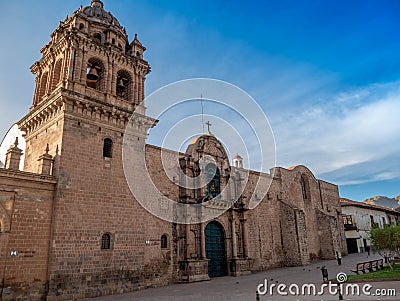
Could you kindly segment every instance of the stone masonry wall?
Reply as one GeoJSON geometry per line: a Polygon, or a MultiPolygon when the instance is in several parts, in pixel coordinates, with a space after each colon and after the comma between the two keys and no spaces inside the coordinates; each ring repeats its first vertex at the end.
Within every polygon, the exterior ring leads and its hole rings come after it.
{"type": "Polygon", "coordinates": [[[55,178],[35,175],[23,172],[0,169],[0,206],[1,212],[0,216],[2,225],[0,235],[0,280],[4,285],[1,292],[1,300],[41,300],[47,294],[47,269],[53,199],[56,182],[55,178]],[[15,252],[11,257],[11,251],[15,252]]]}
{"type": "MultiPolygon", "coordinates": [[[[106,124],[100,125],[89,120],[72,118],[65,119],[63,135],[63,146],[60,156],[60,180],[55,205],[49,269],[50,273],[50,285],[49,300],[66,300],[127,292],[152,286],[166,285],[173,279],[171,267],[171,254],[160,249],[161,234],[166,234],[172,238],[172,226],[148,213],[133,197],[128,187],[122,166],[122,131],[106,124]],[[112,158],[103,158],[103,138],[109,138],[113,140],[112,158]],[[111,237],[111,250],[101,250],[101,238],[104,233],[109,233],[111,237]]],[[[137,179],[139,186],[141,179],[137,179]]]]}

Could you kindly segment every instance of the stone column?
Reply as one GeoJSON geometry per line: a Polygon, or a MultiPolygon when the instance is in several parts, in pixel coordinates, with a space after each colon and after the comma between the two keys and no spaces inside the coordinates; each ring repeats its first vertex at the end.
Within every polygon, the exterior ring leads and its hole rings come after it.
{"type": "Polygon", "coordinates": [[[144,88],[145,76],[143,76],[145,75],[141,76],[140,80],[141,86],[141,91],[139,103],[142,103],[144,101],[144,97],[145,93],[144,92],[144,88]]]}
{"type": "Polygon", "coordinates": [[[140,101],[141,95],[141,79],[142,77],[140,73],[139,73],[137,77],[137,88],[138,86],[137,93],[137,103],[138,103],[142,102],[140,101]]]}
{"type": "Polygon", "coordinates": [[[205,237],[205,227],[204,223],[201,223],[200,226],[201,232],[200,236],[201,242],[200,240],[201,248],[201,259],[206,259],[206,254],[205,237]]]}
{"type": "Polygon", "coordinates": [[[41,80],[41,73],[39,73],[36,77],[35,81],[36,83],[34,95],[33,101],[33,105],[36,105],[39,101],[39,92],[41,80]]]}
{"type": "Polygon", "coordinates": [[[135,90],[134,95],[135,93],[134,100],[137,105],[139,102],[139,77],[138,70],[136,70],[135,77],[135,90]]]}
{"type": "Polygon", "coordinates": [[[232,217],[230,221],[231,222],[231,226],[232,244],[232,253],[233,259],[236,259],[237,257],[237,240],[235,227],[235,223],[234,214],[232,214],[232,217]]]}
{"type": "Polygon", "coordinates": [[[69,51],[69,58],[68,77],[68,81],[72,82],[73,80],[74,82],[73,74],[74,76],[75,69],[74,71],[75,66],[76,52],[74,48],[73,43],[71,43],[70,47],[71,47],[69,51]]]}
{"type": "Polygon", "coordinates": [[[84,50],[78,48],[75,53],[75,64],[74,69],[75,67],[74,73],[74,77],[73,79],[74,81],[79,83],[81,79],[82,64],[84,52],[84,50]]]}
{"type": "Polygon", "coordinates": [[[67,47],[64,51],[64,55],[62,60],[62,64],[60,77],[60,81],[62,81],[63,85],[64,89],[65,88],[65,84],[67,77],[66,79],[67,69],[67,65],[69,52],[67,47]]]}
{"type": "Polygon", "coordinates": [[[79,80],[82,84],[86,84],[87,65],[86,61],[87,51],[86,52],[83,48],[82,50],[82,54],[81,67],[81,74],[79,80]]]}
{"type": "Polygon", "coordinates": [[[242,220],[241,218],[242,228],[243,246],[243,252],[244,258],[248,258],[248,240],[247,225],[246,221],[247,221],[244,217],[242,220]]]}
{"type": "Polygon", "coordinates": [[[112,63],[111,72],[110,70],[111,74],[111,94],[116,95],[117,76],[117,68],[114,62],[112,63]]]}
{"type": "Polygon", "coordinates": [[[185,227],[185,259],[189,259],[189,245],[190,229],[190,224],[186,224],[185,227]]]}
{"type": "Polygon", "coordinates": [[[110,56],[108,56],[108,68],[107,85],[106,92],[109,93],[113,94],[112,89],[112,85],[114,85],[113,74],[113,67],[112,62],[110,56]]]}

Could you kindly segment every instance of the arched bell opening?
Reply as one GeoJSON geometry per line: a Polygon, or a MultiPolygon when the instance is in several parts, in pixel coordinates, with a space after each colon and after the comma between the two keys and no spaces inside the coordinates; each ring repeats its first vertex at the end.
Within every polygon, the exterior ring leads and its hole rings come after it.
{"type": "Polygon", "coordinates": [[[88,62],[87,68],[86,81],[86,85],[91,88],[101,91],[105,90],[104,89],[105,84],[104,73],[105,72],[103,63],[98,59],[96,58],[90,58],[88,62]]]}
{"type": "Polygon", "coordinates": [[[132,78],[129,72],[125,70],[119,70],[117,74],[116,90],[117,96],[124,99],[125,100],[129,101],[131,100],[132,90],[132,78]]]}

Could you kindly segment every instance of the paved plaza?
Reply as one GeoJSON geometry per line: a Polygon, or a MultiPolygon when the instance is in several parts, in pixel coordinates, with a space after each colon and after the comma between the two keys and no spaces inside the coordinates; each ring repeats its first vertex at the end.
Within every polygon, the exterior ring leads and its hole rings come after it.
{"type": "MultiPolygon", "coordinates": [[[[307,283],[315,284],[318,289],[322,283],[322,275],[320,269],[322,265],[326,266],[329,274],[329,278],[335,278],[338,273],[343,272],[349,275],[353,274],[350,270],[354,268],[357,262],[367,261],[380,258],[372,254],[368,257],[366,253],[348,255],[342,259],[342,265],[338,266],[336,260],[322,261],[306,266],[299,267],[281,268],[239,277],[226,277],[214,278],[210,281],[186,284],[178,284],[165,287],[149,289],[121,295],[117,295],[88,299],[84,300],[91,301],[173,301],[252,301],[256,300],[256,291],[259,284],[264,283],[267,278],[268,286],[272,283],[279,284],[296,284],[300,286],[307,283]]],[[[368,296],[352,296],[344,295],[344,300],[400,300],[400,281],[387,281],[385,282],[371,282],[372,288],[369,292],[373,293],[378,289],[397,289],[397,297],[379,297],[374,295],[368,296]]],[[[275,295],[260,295],[260,301],[277,300],[281,301],[292,300],[339,300],[338,295],[331,295],[327,293],[322,296],[278,296],[275,289],[275,295]]],[[[360,287],[366,283],[359,283],[360,287]]]]}

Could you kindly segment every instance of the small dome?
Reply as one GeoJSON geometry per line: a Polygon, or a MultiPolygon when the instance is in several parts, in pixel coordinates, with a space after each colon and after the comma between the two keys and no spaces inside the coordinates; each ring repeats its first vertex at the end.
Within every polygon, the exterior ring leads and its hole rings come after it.
{"type": "Polygon", "coordinates": [[[91,6],[88,6],[82,9],[83,13],[88,17],[97,21],[118,26],[121,27],[120,23],[118,21],[110,12],[106,12],[103,8],[104,6],[102,1],[98,0],[92,0],[91,2],[91,6]]]}
{"type": "Polygon", "coordinates": [[[243,158],[238,154],[237,154],[232,158],[235,159],[242,160],[243,158]]]}

